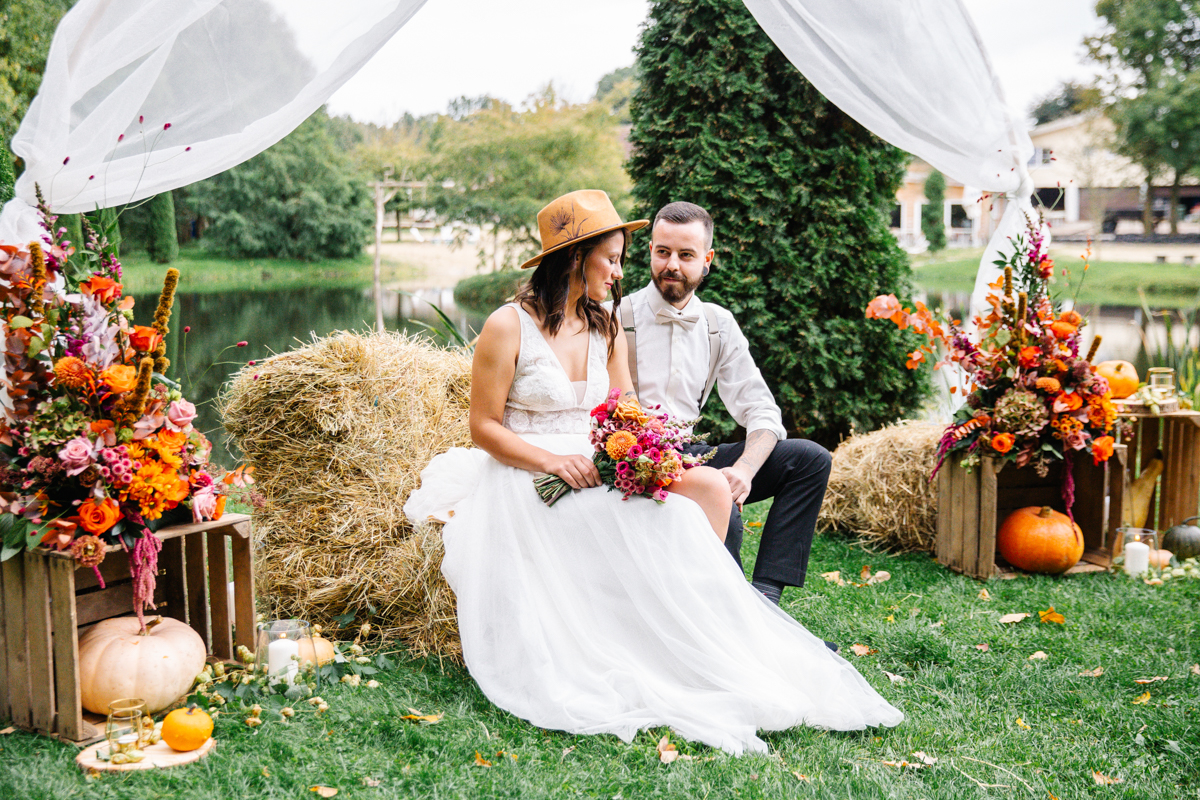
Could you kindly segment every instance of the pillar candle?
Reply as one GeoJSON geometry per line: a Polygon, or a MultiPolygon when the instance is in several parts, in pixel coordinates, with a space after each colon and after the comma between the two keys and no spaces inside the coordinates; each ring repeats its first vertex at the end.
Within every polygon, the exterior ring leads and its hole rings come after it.
{"type": "Polygon", "coordinates": [[[1150,548],[1146,543],[1139,541],[1131,541],[1124,545],[1125,560],[1124,569],[1127,574],[1133,576],[1139,576],[1147,571],[1149,564],[1149,556],[1150,548]]]}
{"type": "Polygon", "coordinates": [[[293,655],[299,656],[299,645],[296,641],[285,638],[280,638],[271,641],[268,646],[268,672],[272,679],[272,683],[276,683],[280,680],[289,680],[285,675],[296,665],[292,660],[293,655]]]}

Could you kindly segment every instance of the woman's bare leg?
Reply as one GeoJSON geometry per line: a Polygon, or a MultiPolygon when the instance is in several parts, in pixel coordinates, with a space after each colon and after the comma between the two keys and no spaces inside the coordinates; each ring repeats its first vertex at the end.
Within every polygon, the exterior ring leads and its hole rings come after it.
{"type": "Polygon", "coordinates": [[[733,500],[728,482],[721,472],[705,465],[688,469],[681,480],[672,483],[667,490],[689,498],[700,505],[718,538],[723,542],[726,537],[733,500]]]}

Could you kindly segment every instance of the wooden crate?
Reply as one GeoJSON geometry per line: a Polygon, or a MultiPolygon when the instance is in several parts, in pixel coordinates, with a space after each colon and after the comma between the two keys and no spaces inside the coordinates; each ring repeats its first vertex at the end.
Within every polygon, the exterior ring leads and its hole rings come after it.
{"type": "MultiPolygon", "coordinates": [[[[9,718],[14,726],[81,744],[101,738],[103,730],[85,719],[81,704],[78,647],[80,633],[99,620],[131,614],[133,590],[127,555],[119,546],[111,546],[100,568],[107,588],[101,589],[92,569],[78,569],[69,554],[36,549],[14,557],[0,565],[0,701],[0,719],[9,718]]],[[[155,532],[162,541],[155,599],[161,614],[188,623],[203,638],[211,656],[232,661],[236,643],[253,648],[255,615],[249,515],[227,514],[217,521],[167,527],[155,532]],[[229,601],[228,582],[234,583],[233,609],[229,601]],[[227,561],[227,542],[233,567],[231,576],[227,561]]]]}
{"type": "Polygon", "coordinates": [[[1120,415],[1128,418],[1133,427],[1133,434],[1126,443],[1133,454],[1129,466],[1131,480],[1141,473],[1159,449],[1163,453],[1164,469],[1157,488],[1157,495],[1152,501],[1146,527],[1163,531],[1200,513],[1200,411],[1179,411],[1160,415],[1131,413],[1120,415]]]}
{"type": "MultiPolygon", "coordinates": [[[[1033,468],[1018,468],[1000,459],[983,457],[979,466],[968,473],[956,458],[947,458],[938,475],[938,507],[936,557],[940,563],[956,571],[982,579],[988,579],[999,572],[996,537],[999,526],[1012,511],[1027,506],[1049,506],[1061,512],[1066,511],[1061,494],[1063,462],[1056,462],[1045,477],[1039,477],[1033,468]]],[[[1123,445],[1116,445],[1111,459],[1099,466],[1094,465],[1090,455],[1081,453],[1074,458],[1075,502],[1072,513],[1083,532],[1085,544],[1084,562],[1104,567],[1110,563],[1125,494],[1127,450],[1123,445]]]]}

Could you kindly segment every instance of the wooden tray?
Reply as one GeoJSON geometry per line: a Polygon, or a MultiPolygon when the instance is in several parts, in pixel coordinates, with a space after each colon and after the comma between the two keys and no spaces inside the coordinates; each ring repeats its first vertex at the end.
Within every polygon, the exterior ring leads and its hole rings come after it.
{"type": "Polygon", "coordinates": [[[104,771],[131,771],[164,768],[195,762],[207,755],[215,745],[215,741],[211,736],[201,747],[193,751],[183,752],[176,751],[163,741],[144,749],[145,757],[141,762],[125,764],[113,764],[97,757],[97,751],[108,748],[108,741],[100,741],[82,750],[76,757],[76,762],[84,772],[91,770],[104,771]]]}

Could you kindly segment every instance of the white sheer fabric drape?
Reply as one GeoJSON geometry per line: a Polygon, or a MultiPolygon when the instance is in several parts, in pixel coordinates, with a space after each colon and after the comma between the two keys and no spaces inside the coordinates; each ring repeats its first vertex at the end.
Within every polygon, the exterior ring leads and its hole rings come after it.
{"type": "Polygon", "coordinates": [[[981,191],[1007,195],[1010,200],[983,256],[972,299],[972,313],[982,309],[987,284],[999,273],[992,264],[998,250],[1023,229],[1033,187],[1026,165],[1034,149],[1023,123],[1010,115],[998,81],[974,25],[961,0],[743,0],[752,14],[778,47],[817,89],[854,119],[881,138],[921,158],[946,175],[964,183],[964,203],[972,203],[981,191]]]}
{"type": "Polygon", "coordinates": [[[65,15],[54,36],[40,90],[13,140],[11,149],[25,160],[26,168],[0,220],[0,240],[25,241],[39,236],[32,205],[35,181],[57,213],[73,213],[134,201],[214,175],[248,159],[283,138],[321,105],[409,20],[426,0],[81,0],[65,15]]]}

